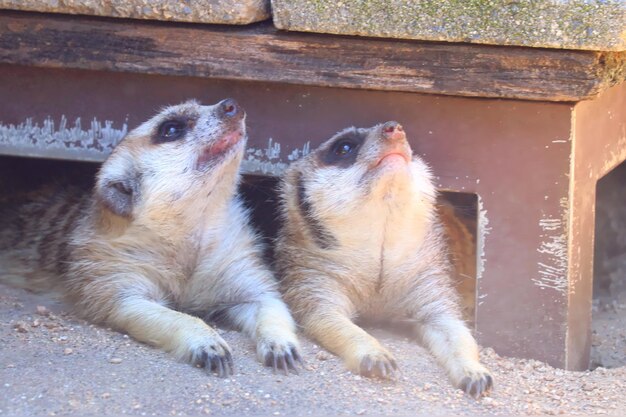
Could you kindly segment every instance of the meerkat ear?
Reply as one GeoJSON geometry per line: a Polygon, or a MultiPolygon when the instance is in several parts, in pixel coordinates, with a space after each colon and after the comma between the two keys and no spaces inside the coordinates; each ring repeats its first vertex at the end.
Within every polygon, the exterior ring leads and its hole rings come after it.
{"type": "Polygon", "coordinates": [[[134,204],[137,201],[139,192],[139,176],[136,170],[132,159],[120,154],[114,154],[104,163],[99,172],[95,191],[98,199],[106,208],[116,215],[127,218],[131,217],[134,204]]]}

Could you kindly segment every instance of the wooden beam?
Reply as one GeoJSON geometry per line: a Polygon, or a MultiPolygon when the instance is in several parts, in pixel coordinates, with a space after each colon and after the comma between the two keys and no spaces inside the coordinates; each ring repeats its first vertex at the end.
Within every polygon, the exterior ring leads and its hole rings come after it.
{"type": "Polygon", "coordinates": [[[560,50],[364,38],[278,31],[269,22],[242,27],[171,23],[6,11],[0,11],[0,62],[20,65],[202,77],[365,89],[398,91],[478,97],[496,97],[553,101],[577,101],[594,97],[610,86],[626,79],[626,53],[560,50]]]}

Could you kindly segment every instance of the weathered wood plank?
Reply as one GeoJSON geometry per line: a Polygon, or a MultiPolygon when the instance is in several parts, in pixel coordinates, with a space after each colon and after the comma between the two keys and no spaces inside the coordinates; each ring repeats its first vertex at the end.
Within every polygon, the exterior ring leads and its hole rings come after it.
{"type": "Polygon", "coordinates": [[[0,15],[0,62],[24,65],[216,78],[367,89],[401,91],[465,96],[517,98],[530,100],[571,101],[592,98],[609,86],[626,79],[626,54],[593,52],[376,39],[280,32],[267,23],[243,27],[180,24],[2,11],[0,15]]]}

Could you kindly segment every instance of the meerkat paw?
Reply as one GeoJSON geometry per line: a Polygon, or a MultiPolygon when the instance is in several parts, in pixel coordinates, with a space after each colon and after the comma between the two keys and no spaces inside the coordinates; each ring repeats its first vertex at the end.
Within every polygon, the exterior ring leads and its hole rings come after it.
{"type": "Polygon", "coordinates": [[[361,350],[353,357],[348,359],[346,362],[347,367],[353,372],[367,377],[384,379],[393,378],[398,368],[397,364],[393,355],[381,346],[361,350]]]}
{"type": "Polygon", "coordinates": [[[190,349],[190,362],[194,365],[205,369],[209,372],[215,373],[220,377],[228,377],[234,373],[234,366],[231,352],[228,345],[219,335],[215,334],[198,343],[195,343],[190,349]]]}
{"type": "Polygon", "coordinates": [[[456,384],[458,388],[462,390],[468,395],[477,399],[489,393],[493,386],[493,379],[489,371],[484,366],[479,363],[477,363],[470,366],[465,366],[460,373],[460,375],[457,379],[458,383],[456,384]]]}
{"type": "Polygon", "coordinates": [[[296,363],[299,363],[301,367],[304,367],[302,357],[299,351],[299,347],[296,340],[287,340],[283,341],[273,340],[266,340],[265,339],[257,341],[257,355],[260,362],[269,367],[272,367],[275,373],[279,369],[283,370],[284,374],[288,375],[291,370],[296,374],[299,374],[296,363]]]}

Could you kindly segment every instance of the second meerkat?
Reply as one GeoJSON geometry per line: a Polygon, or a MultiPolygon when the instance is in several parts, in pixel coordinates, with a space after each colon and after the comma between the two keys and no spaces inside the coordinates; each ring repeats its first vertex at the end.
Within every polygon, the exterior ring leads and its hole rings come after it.
{"type": "Polygon", "coordinates": [[[283,224],[276,244],[276,263],[283,295],[305,332],[325,348],[341,357],[350,370],[368,376],[388,377],[398,368],[393,355],[374,338],[353,322],[356,317],[412,319],[418,336],[447,372],[453,384],[476,398],[492,389],[492,376],[479,361],[477,344],[462,319],[457,295],[452,287],[451,272],[443,232],[435,207],[436,193],[430,170],[422,159],[413,155],[402,127],[396,122],[388,122],[368,129],[352,128],[344,130],[325,142],[315,151],[292,164],[285,173],[281,186],[283,224]]]}

